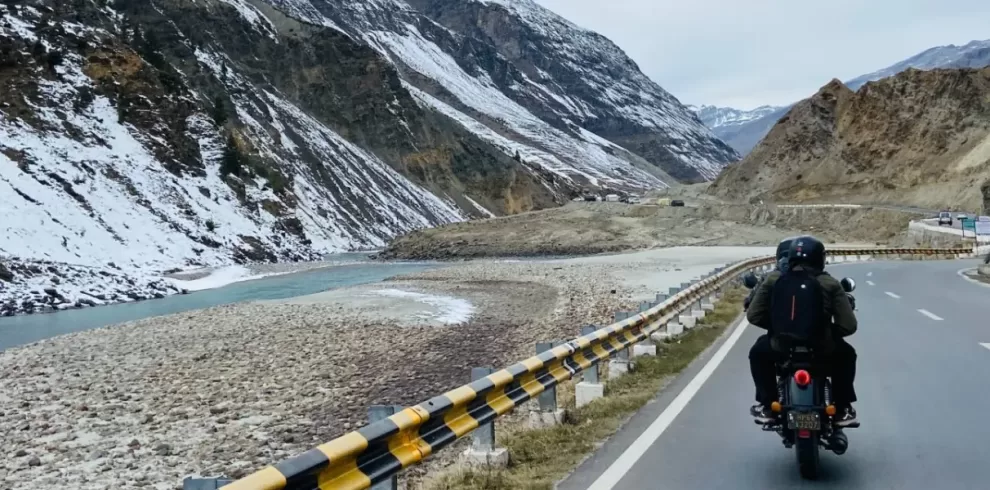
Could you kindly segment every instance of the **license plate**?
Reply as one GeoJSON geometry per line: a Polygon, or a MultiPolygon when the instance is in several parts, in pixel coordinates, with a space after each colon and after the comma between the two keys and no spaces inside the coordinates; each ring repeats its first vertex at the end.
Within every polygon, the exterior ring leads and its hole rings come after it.
{"type": "Polygon", "coordinates": [[[788,412],[788,428],[793,429],[820,430],[820,415],[815,412],[788,412]]]}

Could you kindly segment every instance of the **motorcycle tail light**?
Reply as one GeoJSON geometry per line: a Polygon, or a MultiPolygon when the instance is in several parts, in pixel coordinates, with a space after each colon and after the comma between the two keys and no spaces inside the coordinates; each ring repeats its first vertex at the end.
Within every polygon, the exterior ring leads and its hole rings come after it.
{"type": "Polygon", "coordinates": [[[811,379],[810,373],[803,369],[801,370],[797,370],[794,374],[794,379],[797,384],[802,387],[806,386],[810,383],[811,379]]]}

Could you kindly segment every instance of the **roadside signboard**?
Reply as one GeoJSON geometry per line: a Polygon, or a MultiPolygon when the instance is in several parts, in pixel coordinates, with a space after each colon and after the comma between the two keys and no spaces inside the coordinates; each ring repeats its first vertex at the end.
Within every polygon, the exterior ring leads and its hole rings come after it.
{"type": "Polygon", "coordinates": [[[974,227],[974,231],[976,235],[990,235],[990,216],[980,216],[977,221],[973,222],[974,227]]]}

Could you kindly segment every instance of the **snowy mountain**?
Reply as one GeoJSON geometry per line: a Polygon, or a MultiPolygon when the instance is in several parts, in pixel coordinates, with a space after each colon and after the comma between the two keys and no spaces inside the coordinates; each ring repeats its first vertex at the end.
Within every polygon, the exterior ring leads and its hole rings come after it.
{"type": "MultiPolygon", "coordinates": [[[[762,106],[750,111],[722,107],[706,106],[699,108],[692,106],[702,121],[720,138],[742,155],[747,155],[772,128],[795,104],[781,107],[762,106]]],[[[867,83],[890,77],[911,68],[922,70],[928,70],[942,68],[979,68],[990,66],[990,40],[971,42],[962,46],[953,45],[934,47],[900,62],[880,70],[851,79],[844,84],[849,88],[855,91],[867,83]]]]}
{"type": "Polygon", "coordinates": [[[560,204],[586,188],[649,189],[675,181],[708,180],[736,156],[671,95],[644,76],[627,56],[607,39],[570,23],[529,1],[261,0],[35,0],[0,3],[0,210],[3,214],[0,256],[102,267],[111,262],[128,272],[240,262],[310,259],[332,251],[379,247],[399,233],[460,220],[529,210],[560,204]]]}
{"type": "Polygon", "coordinates": [[[761,118],[778,111],[783,107],[765,105],[749,111],[725,107],[718,107],[710,105],[704,105],[699,108],[695,106],[689,106],[689,108],[695,111],[702,122],[708,127],[713,129],[718,128],[738,126],[761,118]]]}
{"type": "Polygon", "coordinates": [[[972,41],[962,46],[951,45],[934,47],[900,62],[880,70],[860,76],[846,82],[846,86],[855,91],[868,82],[890,77],[910,68],[922,70],[928,70],[940,68],[979,68],[990,66],[990,39],[981,41],[972,41]]]}

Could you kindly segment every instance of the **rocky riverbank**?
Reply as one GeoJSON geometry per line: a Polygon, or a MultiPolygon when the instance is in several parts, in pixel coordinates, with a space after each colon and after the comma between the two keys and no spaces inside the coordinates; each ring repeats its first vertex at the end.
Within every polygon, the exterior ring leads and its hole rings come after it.
{"type": "Polygon", "coordinates": [[[5,258],[0,263],[0,316],[54,312],[67,309],[90,307],[123,302],[129,302],[160,298],[184,292],[182,288],[160,277],[148,277],[125,272],[112,263],[103,268],[64,264],[49,261],[12,258],[5,258]]]}
{"type": "Polygon", "coordinates": [[[246,303],[172,315],[59,337],[0,353],[0,446],[4,454],[0,475],[3,488],[24,489],[61,485],[84,490],[110,488],[178,488],[184,475],[239,476],[322,443],[363,424],[368,404],[413,404],[467,381],[471,366],[504,366],[533,352],[536,341],[574,337],[582,324],[609,322],[613,312],[724,263],[767,252],[761,248],[668,250],[555,261],[488,261],[455,265],[351,289],[352,294],[372,293],[377,288],[459,298],[473,307],[466,323],[448,324],[381,315],[383,302],[353,306],[335,300],[246,303]]]}

